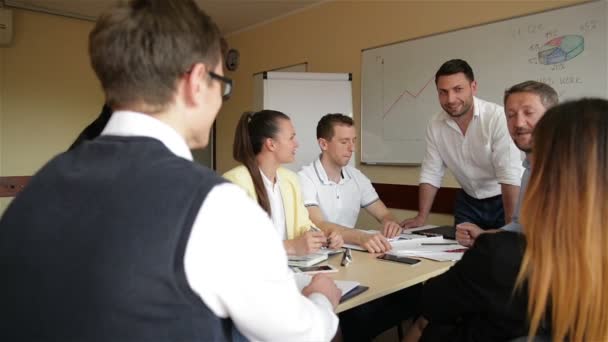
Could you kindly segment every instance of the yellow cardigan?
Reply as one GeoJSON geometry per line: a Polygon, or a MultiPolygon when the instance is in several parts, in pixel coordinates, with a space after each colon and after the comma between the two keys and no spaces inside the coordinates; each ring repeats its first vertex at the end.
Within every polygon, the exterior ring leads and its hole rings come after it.
{"type": "MultiPolygon", "coordinates": [[[[284,168],[278,168],[277,173],[280,183],[279,185],[282,197],[284,210],[285,214],[287,239],[291,240],[298,237],[307,231],[314,224],[309,220],[308,212],[303,203],[298,177],[294,172],[284,168]]],[[[243,164],[226,172],[223,177],[244,189],[251,198],[257,203],[257,197],[252,178],[246,167],[243,164]]]]}

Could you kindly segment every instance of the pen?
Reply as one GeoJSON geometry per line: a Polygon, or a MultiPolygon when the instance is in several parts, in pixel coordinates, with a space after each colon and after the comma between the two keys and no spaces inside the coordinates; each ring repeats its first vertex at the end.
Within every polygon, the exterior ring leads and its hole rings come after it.
{"type": "Polygon", "coordinates": [[[421,243],[421,245],[449,245],[458,245],[458,243],[421,243]]]}
{"type": "MultiPolygon", "coordinates": [[[[317,232],[321,232],[323,231],[319,228],[311,225],[309,229],[309,231],[317,232]]],[[[327,239],[326,243],[328,248],[331,244],[331,240],[328,235],[327,239]]]]}

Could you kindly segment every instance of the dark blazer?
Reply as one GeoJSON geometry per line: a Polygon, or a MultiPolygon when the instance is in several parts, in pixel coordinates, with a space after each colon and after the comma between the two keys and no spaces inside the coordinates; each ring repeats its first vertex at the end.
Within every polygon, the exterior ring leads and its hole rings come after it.
{"type": "Polygon", "coordinates": [[[476,240],[474,247],[467,251],[459,262],[447,272],[428,281],[423,288],[422,315],[430,321],[423,334],[422,341],[507,341],[517,337],[527,335],[528,330],[527,319],[527,284],[515,292],[514,285],[521,263],[525,246],[525,240],[522,234],[510,232],[491,233],[483,234],[476,240]]]}

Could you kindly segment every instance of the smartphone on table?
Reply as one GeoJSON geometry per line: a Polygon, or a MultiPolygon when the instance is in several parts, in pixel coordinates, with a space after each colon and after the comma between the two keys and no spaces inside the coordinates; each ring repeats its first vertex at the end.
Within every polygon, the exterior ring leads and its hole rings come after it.
{"type": "Polygon", "coordinates": [[[390,254],[384,254],[379,256],[376,258],[380,260],[398,262],[410,265],[415,265],[417,264],[422,260],[413,258],[403,256],[399,256],[390,254]]]}
{"type": "Polygon", "coordinates": [[[338,272],[338,269],[337,269],[331,265],[316,265],[318,266],[298,267],[292,267],[293,271],[297,273],[305,273],[309,274],[324,273],[329,273],[338,272]]]}

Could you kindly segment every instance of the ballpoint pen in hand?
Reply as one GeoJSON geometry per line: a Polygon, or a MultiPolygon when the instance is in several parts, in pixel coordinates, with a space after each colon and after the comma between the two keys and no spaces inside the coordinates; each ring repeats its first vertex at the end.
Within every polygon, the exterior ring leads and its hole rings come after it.
{"type": "MultiPolygon", "coordinates": [[[[318,232],[323,232],[320,228],[311,225],[309,229],[309,231],[318,232]]],[[[328,234],[327,239],[326,243],[328,245],[326,246],[328,249],[331,244],[331,240],[328,234]]]]}

